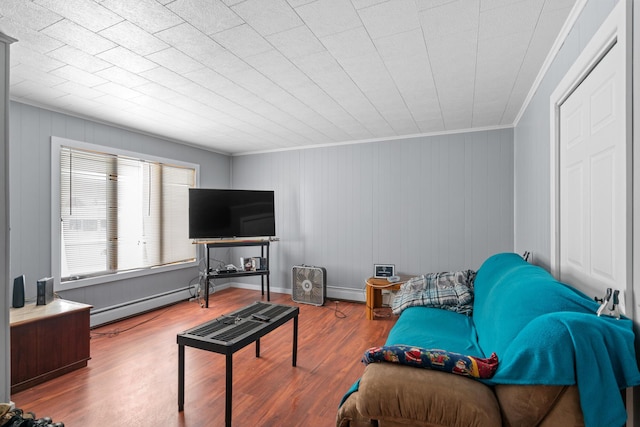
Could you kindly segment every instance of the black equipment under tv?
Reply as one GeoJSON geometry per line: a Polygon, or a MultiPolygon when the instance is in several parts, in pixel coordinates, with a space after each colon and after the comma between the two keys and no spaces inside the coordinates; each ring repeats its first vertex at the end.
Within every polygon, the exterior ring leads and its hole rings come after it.
{"type": "Polygon", "coordinates": [[[194,239],[229,238],[264,237],[275,237],[274,191],[217,189],[191,188],[189,192],[189,238],[194,239]]]}

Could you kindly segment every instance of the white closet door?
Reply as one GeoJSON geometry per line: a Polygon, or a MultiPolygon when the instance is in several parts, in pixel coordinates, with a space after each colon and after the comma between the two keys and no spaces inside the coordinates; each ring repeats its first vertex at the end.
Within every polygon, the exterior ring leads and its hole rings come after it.
{"type": "Polygon", "coordinates": [[[603,295],[606,288],[625,289],[627,282],[627,184],[625,126],[624,53],[619,44],[615,44],[560,107],[560,280],[574,284],[593,295],[603,295]]]}

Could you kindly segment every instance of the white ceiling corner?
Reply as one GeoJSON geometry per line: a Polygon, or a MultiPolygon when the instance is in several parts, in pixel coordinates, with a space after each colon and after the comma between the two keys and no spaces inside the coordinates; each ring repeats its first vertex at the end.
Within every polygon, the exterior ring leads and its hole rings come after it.
{"type": "Polygon", "coordinates": [[[293,0],[3,0],[0,4],[0,31],[19,40],[11,46],[11,99],[151,134],[211,150],[233,154],[285,149],[481,128],[513,125],[559,32],[577,0],[293,0]]]}

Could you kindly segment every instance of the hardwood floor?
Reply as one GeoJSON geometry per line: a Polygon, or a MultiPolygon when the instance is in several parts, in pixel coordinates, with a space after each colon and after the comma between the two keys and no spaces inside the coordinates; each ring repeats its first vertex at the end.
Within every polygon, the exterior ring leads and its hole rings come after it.
{"type": "MultiPolygon", "coordinates": [[[[49,416],[55,421],[63,421],[67,427],[86,426],[224,426],[225,356],[188,347],[185,351],[185,412],[178,412],[177,397],[177,334],[199,324],[259,300],[267,300],[257,291],[233,288],[211,294],[209,309],[204,309],[194,302],[185,302],[92,330],[91,359],[87,367],[13,395],[12,399],[22,410],[35,412],[37,417],[49,416]]],[[[294,303],[289,295],[271,293],[271,302],[300,306],[297,368],[291,366],[292,336],[293,322],[289,322],[261,339],[260,359],[255,357],[255,345],[250,345],[234,354],[233,426],[334,426],[336,413],[341,398],[364,370],[360,359],[364,351],[371,346],[383,344],[396,319],[366,320],[364,303],[327,301],[323,307],[294,303]]]]}

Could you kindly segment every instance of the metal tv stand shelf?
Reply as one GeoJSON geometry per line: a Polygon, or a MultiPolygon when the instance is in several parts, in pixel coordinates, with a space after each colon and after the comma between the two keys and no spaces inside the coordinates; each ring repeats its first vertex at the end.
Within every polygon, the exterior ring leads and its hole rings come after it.
{"type": "Polygon", "coordinates": [[[264,295],[265,287],[265,276],[266,278],[267,301],[270,301],[269,258],[269,249],[271,241],[277,241],[277,238],[271,238],[269,239],[249,239],[245,240],[239,239],[219,240],[197,241],[196,243],[204,244],[206,253],[206,270],[207,274],[206,278],[205,295],[205,307],[209,308],[209,279],[219,279],[246,276],[261,276],[261,285],[262,295],[264,295]],[[211,271],[210,266],[210,260],[209,251],[211,248],[230,247],[248,247],[251,246],[261,246],[261,257],[265,258],[265,269],[261,270],[251,271],[239,270],[235,272],[230,272],[220,273],[215,271],[211,271]]]}

